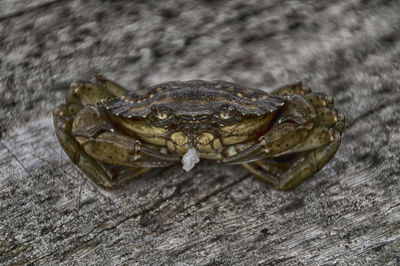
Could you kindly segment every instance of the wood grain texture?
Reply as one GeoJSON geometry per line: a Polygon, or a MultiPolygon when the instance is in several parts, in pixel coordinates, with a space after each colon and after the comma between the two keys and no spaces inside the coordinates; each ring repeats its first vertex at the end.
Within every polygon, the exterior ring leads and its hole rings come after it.
{"type": "Polygon", "coordinates": [[[371,265],[400,265],[400,26],[398,1],[166,1],[35,1],[28,6],[20,4],[11,8],[7,0],[0,14],[0,159],[0,264],[32,263],[37,264],[176,264],[309,265],[358,264],[371,265]],[[66,157],[56,139],[51,118],[52,109],[63,101],[69,83],[76,79],[90,79],[95,73],[100,73],[139,93],[152,84],[170,80],[223,79],[266,90],[301,79],[317,91],[325,91],[333,95],[338,109],[345,113],[346,123],[342,145],[334,159],[318,174],[290,192],[276,191],[259,182],[239,166],[230,167],[207,161],[201,163],[187,174],[180,166],[152,171],[116,191],[103,191],[91,183],[66,157]]]}

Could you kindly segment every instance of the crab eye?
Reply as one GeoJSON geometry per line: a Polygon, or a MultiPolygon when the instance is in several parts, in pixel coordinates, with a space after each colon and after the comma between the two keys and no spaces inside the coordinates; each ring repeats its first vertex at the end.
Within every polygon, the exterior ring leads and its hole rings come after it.
{"type": "Polygon", "coordinates": [[[161,107],[155,105],[151,107],[152,112],[155,117],[160,120],[166,120],[170,116],[168,111],[167,108],[161,107]]]}
{"type": "Polygon", "coordinates": [[[158,113],[157,111],[156,117],[161,120],[164,120],[168,118],[168,115],[165,113],[159,111],[158,113]]]}
{"type": "Polygon", "coordinates": [[[234,116],[235,111],[236,111],[235,107],[231,106],[222,106],[220,109],[219,117],[223,119],[223,120],[227,120],[234,116]]]}
{"type": "Polygon", "coordinates": [[[231,117],[229,113],[226,112],[222,112],[219,114],[220,118],[225,119],[229,119],[231,117]]]}

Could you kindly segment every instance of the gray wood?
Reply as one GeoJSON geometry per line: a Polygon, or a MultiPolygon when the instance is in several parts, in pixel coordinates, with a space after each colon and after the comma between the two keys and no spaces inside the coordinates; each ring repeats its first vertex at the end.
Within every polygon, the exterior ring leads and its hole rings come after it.
{"type": "Polygon", "coordinates": [[[0,264],[34,263],[38,265],[49,264],[208,264],[308,264],[379,264],[400,265],[400,42],[400,5],[397,1],[87,1],[36,1],[28,5],[11,6],[9,1],[2,2],[0,33],[0,264]],[[198,78],[230,80],[248,86],[267,89],[302,79],[316,91],[326,91],[334,96],[337,107],[345,113],[347,122],[342,145],[334,159],[318,174],[290,192],[276,191],[259,182],[239,166],[230,167],[203,161],[187,174],[179,166],[153,171],[118,190],[109,192],[97,188],[65,157],[55,137],[51,115],[53,107],[62,102],[69,83],[73,80],[90,78],[96,73],[101,73],[138,92],[157,82],[198,78]]]}

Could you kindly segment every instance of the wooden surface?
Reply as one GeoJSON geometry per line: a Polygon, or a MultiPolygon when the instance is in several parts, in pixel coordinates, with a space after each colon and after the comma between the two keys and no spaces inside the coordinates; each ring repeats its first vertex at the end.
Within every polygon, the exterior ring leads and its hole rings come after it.
{"type": "Polygon", "coordinates": [[[0,264],[33,263],[38,265],[49,264],[200,264],[343,265],[347,263],[370,265],[400,265],[400,5],[398,1],[205,1],[32,1],[28,4],[21,0],[7,1],[0,2],[0,264]],[[337,106],[347,116],[342,145],[334,159],[320,172],[293,191],[281,193],[261,183],[239,166],[226,166],[204,161],[187,174],[179,166],[153,171],[118,190],[109,192],[97,188],[68,160],[57,142],[52,124],[51,110],[63,101],[69,83],[75,79],[88,79],[98,72],[138,92],[155,83],[168,80],[209,79],[224,79],[265,90],[302,79],[316,91],[326,91],[333,95],[337,106]]]}

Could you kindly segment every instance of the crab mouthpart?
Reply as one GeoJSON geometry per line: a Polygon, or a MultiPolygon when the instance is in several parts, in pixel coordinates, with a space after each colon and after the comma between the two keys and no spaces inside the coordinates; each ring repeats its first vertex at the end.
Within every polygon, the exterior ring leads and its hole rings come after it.
{"type": "Polygon", "coordinates": [[[187,150],[187,151],[182,158],[181,163],[182,161],[183,166],[182,166],[185,171],[188,172],[200,161],[199,153],[196,148],[193,147],[187,150]]]}

